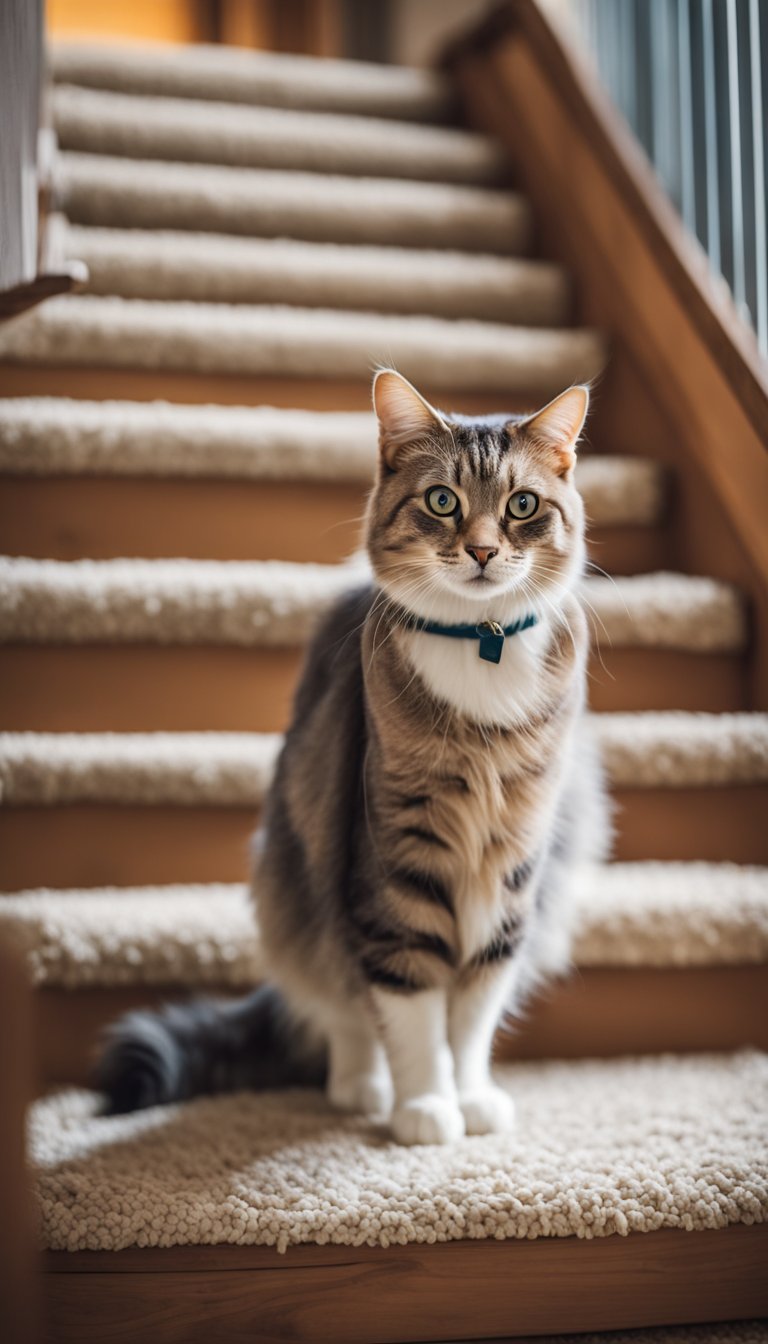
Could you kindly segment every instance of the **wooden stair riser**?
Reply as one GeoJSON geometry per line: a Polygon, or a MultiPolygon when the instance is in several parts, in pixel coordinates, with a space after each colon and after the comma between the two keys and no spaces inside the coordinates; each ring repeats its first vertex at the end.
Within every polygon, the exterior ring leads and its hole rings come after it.
{"type": "MultiPolygon", "coordinates": [[[[498,1031],[494,1053],[497,1059],[577,1058],[665,1052],[724,1051],[749,1046],[768,1049],[768,967],[747,965],[682,968],[586,967],[538,994],[515,1029],[498,1031]]],[[[103,1028],[126,1011],[190,998],[189,988],[170,984],[157,987],[146,986],[84,989],[41,988],[35,995],[37,1055],[41,1062],[40,1081],[42,1085],[87,1085],[103,1028]]],[[[206,996],[229,997],[239,991],[213,986],[195,991],[206,996]]]]}
{"type": "MultiPolygon", "coordinates": [[[[0,397],[39,396],[99,400],[169,401],[175,403],[281,407],[336,411],[368,411],[371,407],[371,381],[315,377],[302,378],[239,374],[114,368],[74,365],[70,367],[44,364],[29,365],[4,362],[0,364],[0,397]]],[[[490,413],[496,411],[528,411],[543,406],[553,393],[532,387],[523,393],[467,392],[448,386],[418,388],[434,405],[467,413],[490,413]]],[[[376,363],[371,359],[371,380],[376,363]]]]}
{"type": "Polygon", "coordinates": [[[588,1331],[763,1316],[768,1306],[764,1269],[768,1240],[766,1227],[735,1225],[694,1235],[679,1228],[592,1238],[542,1236],[534,1240],[476,1241],[380,1248],[307,1245],[289,1248],[284,1255],[269,1247],[186,1247],[108,1252],[53,1252],[46,1255],[42,1295],[56,1344],[100,1344],[109,1339],[150,1339],[156,1344],[232,1344],[258,1339],[259,1344],[284,1344],[285,1339],[310,1340],[315,1344],[394,1344],[429,1340],[530,1338],[543,1332],[588,1331]]]}
{"type": "MultiPolygon", "coordinates": [[[[250,838],[258,819],[255,807],[146,806],[78,803],[62,806],[0,808],[0,890],[10,891],[39,887],[81,887],[245,880],[247,875],[250,838]]],[[[626,861],[671,860],[768,864],[768,831],[764,823],[768,804],[768,786],[617,790],[615,858],[626,861]]]]}
{"type": "MultiPolygon", "coordinates": [[[[362,520],[369,486],[361,482],[223,480],[117,476],[105,477],[4,477],[0,491],[0,531],[4,554],[64,560],[130,557],[337,562],[361,545],[362,520]]],[[[674,559],[666,526],[600,525],[591,528],[590,556],[602,569],[615,574],[629,574],[670,568],[674,559]]]]}
{"type": "MultiPolygon", "coordinates": [[[[123,645],[11,645],[0,650],[0,729],[16,731],[283,731],[289,723],[292,699],[303,656],[303,649],[203,646],[123,645]]],[[[647,710],[727,711],[747,708],[745,664],[738,656],[693,654],[671,650],[613,648],[602,643],[590,660],[589,703],[596,711],[647,710]]]]}

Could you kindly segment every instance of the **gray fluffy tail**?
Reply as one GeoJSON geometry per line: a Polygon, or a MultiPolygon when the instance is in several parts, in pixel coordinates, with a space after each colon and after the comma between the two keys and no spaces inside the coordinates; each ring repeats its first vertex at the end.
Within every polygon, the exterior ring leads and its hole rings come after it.
{"type": "Polygon", "coordinates": [[[244,1089],[262,1090],[295,1086],[322,1086],[326,1072],[325,1050],[292,1021],[277,989],[265,984],[243,999],[234,1002],[202,1000],[167,1006],[157,1011],[139,1010],[127,1014],[109,1029],[102,1054],[95,1071],[94,1084],[106,1096],[104,1114],[118,1114],[207,1094],[244,1089]]]}

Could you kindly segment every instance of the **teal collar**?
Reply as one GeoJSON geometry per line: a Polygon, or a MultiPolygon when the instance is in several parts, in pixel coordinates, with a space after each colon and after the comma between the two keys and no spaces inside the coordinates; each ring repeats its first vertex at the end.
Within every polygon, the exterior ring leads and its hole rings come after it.
{"type": "Polygon", "coordinates": [[[539,618],[532,613],[509,625],[503,626],[493,621],[485,621],[477,624],[455,625],[445,625],[411,616],[404,623],[407,628],[423,633],[434,634],[457,639],[473,639],[479,642],[479,658],[497,665],[500,661],[506,637],[512,636],[537,624],[539,618]]]}

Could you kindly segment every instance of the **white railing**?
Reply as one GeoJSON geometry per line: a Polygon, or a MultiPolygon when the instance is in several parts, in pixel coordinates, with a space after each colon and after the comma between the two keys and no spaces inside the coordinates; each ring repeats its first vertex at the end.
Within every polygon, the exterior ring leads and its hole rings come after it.
{"type": "Polygon", "coordinates": [[[689,229],[698,237],[714,269],[729,285],[739,313],[754,328],[761,354],[768,359],[768,240],[766,227],[768,168],[768,0],[569,0],[583,42],[592,53],[602,82],[644,147],[660,179],[689,229]]]}
{"type": "Polygon", "coordinates": [[[37,145],[42,55],[42,0],[0,0],[0,292],[33,280],[37,271],[38,219],[37,145]]]}

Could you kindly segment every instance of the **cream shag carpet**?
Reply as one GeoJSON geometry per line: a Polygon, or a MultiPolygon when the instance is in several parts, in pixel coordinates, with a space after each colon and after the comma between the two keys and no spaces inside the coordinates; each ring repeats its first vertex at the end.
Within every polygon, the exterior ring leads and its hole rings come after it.
{"type": "Polygon", "coordinates": [[[365,116],[253,106],[224,102],[132,95],[58,85],[52,96],[53,121],[62,148],[98,154],[126,155],[133,158],[216,163],[238,167],[258,167],[489,185],[506,181],[509,172],[507,157],[498,142],[474,132],[406,122],[393,127],[392,121],[365,116]]]}
{"type": "Polygon", "coordinates": [[[279,303],[406,313],[547,326],[566,324],[570,313],[570,285],[564,270],[549,262],[443,250],[343,245],[278,238],[244,238],[228,235],[68,226],[61,237],[63,254],[88,266],[87,293],[135,298],[257,304],[279,303]]]}
{"type": "MultiPolygon", "coordinates": [[[[111,560],[66,562],[0,557],[0,642],[130,642],[294,646],[305,642],[320,615],[341,593],[366,579],[369,571],[364,561],[334,565],[270,561],[111,560]]],[[[660,573],[616,578],[588,577],[582,585],[595,638],[603,646],[668,648],[700,653],[740,651],[746,640],[745,611],[739,594],[732,586],[716,580],[681,574],[660,573]]]]}
{"type": "Polygon", "coordinates": [[[519,1122],[513,1134],[466,1138],[447,1147],[400,1148],[372,1120],[335,1114],[318,1092],[302,1091],[210,1098],[108,1119],[94,1116],[94,1095],[71,1090],[36,1103],[30,1117],[30,1155],[35,1168],[44,1244],[51,1249],[94,1249],[201,1244],[274,1245],[280,1250],[300,1244],[384,1245],[486,1238],[597,1237],[670,1227],[696,1230],[762,1222],[768,1217],[768,1156],[765,1121],[768,1104],[768,1057],[747,1050],[731,1056],[686,1056],[504,1066],[498,1080],[515,1095],[519,1122]]]}
{"type": "MultiPolygon", "coordinates": [[[[0,734],[0,804],[5,805],[56,805],[73,802],[194,806],[259,806],[267,789],[281,740],[279,734],[222,732],[176,733],[52,733],[20,732],[0,734]]],[[[604,713],[591,716],[611,784],[620,788],[665,788],[768,783],[768,714],[752,713],[713,714],[670,712],[604,713]]]]}
{"type": "MultiPolygon", "coordinates": [[[[371,481],[376,458],[376,422],[370,413],[289,410],[274,408],[115,401],[98,402],[42,397],[0,399],[0,472],[17,475],[90,474],[237,477],[253,479],[371,481]]],[[[659,521],[665,498],[665,475],[659,464],[650,459],[584,454],[577,464],[577,482],[593,524],[646,525],[659,521]]]]}
{"type": "Polygon", "coordinates": [[[530,394],[553,395],[570,383],[586,381],[601,372],[607,354],[601,336],[590,330],[509,327],[499,324],[324,309],[169,302],[86,296],[67,296],[54,299],[0,328],[0,357],[16,363],[80,365],[231,374],[276,375],[283,377],[357,378],[366,383],[377,364],[394,365],[420,385],[530,394]]]}
{"type": "Polygon", "coordinates": [[[429,121],[444,121],[453,111],[454,96],[448,82],[432,70],[374,63],[259,52],[233,46],[197,44],[185,46],[123,42],[119,44],[75,41],[55,41],[49,50],[49,62],[56,81],[123,92],[221,100],[276,107],[291,107],[429,121]]]}
{"type": "MultiPolygon", "coordinates": [[[[3,895],[0,901],[0,923],[13,929],[25,953],[34,984],[72,989],[126,985],[182,985],[191,988],[251,986],[265,974],[254,913],[245,888],[239,884],[64,890],[39,889],[3,895]]],[[[615,864],[584,873],[575,906],[573,959],[576,966],[676,967],[759,964],[768,962],[768,869],[730,864],[645,863],[615,864]]]]}
{"type": "Polygon", "coordinates": [[[368,243],[453,248],[512,255],[527,251],[531,240],[531,211],[526,199],[514,193],[468,186],[273,170],[237,169],[223,166],[141,161],[69,152],[57,159],[56,172],[60,208],[75,223],[238,233],[249,235],[286,236],[341,243],[368,243]]]}
{"type": "MultiPolygon", "coordinates": [[[[115,401],[93,402],[61,398],[0,399],[0,471],[16,475],[95,474],[227,477],[371,482],[376,458],[376,422],[370,413],[302,411],[272,408],[115,401]]],[[[638,493],[649,510],[660,497],[658,474],[641,461],[641,480],[614,481],[610,465],[601,492],[629,504],[638,493]]],[[[633,460],[605,459],[613,463],[633,460]]]]}

